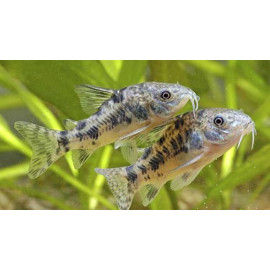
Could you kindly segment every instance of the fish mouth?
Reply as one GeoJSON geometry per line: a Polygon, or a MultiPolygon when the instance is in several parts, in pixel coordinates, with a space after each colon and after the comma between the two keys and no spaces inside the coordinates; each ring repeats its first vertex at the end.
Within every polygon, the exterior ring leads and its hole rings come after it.
{"type": "Polygon", "coordinates": [[[257,136],[257,132],[255,128],[255,123],[252,121],[248,123],[245,128],[241,130],[241,135],[237,146],[237,150],[239,148],[241,143],[244,136],[249,134],[252,133],[252,137],[251,148],[252,150],[254,146],[255,136],[256,134],[257,136]]]}

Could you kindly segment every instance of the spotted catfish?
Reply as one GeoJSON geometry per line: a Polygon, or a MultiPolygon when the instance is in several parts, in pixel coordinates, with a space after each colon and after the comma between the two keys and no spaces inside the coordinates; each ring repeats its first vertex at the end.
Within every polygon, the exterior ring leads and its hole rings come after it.
{"type": "Polygon", "coordinates": [[[120,209],[129,209],[135,192],[139,190],[142,200],[144,206],[148,205],[155,197],[158,193],[160,189],[167,181],[172,180],[171,187],[173,190],[177,190],[191,183],[205,166],[223,154],[237,143],[240,144],[244,135],[252,132],[252,147],[254,141],[255,125],[249,116],[240,111],[225,109],[204,109],[196,112],[196,118],[191,112],[175,117],[173,122],[167,125],[165,129],[160,131],[160,136],[157,142],[150,147],[146,148],[141,157],[133,165],[126,167],[111,169],[96,169],[97,172],[105,176],[112,191],[116,198],[120,209]]]}
{"type": "Polygon", "coordinates": [[[190,100],[194,111],[197,109],[199,97],[190,89],[178,84],[148,82],[130,86],[120,90],[112,90],[88,85],[84,85],[77,87],[76,92],[78,93],[82,106],[86,113],[93,114],[88,118],[77,122],[70,120],[65,121],[68,131],[60,131],[50,130],[40,126],[25,122],[16,122],[15,127],[26,139],[32,147],[33,153],[29,169],[29,178],[35,178],[42,174],[55,161],[69,151],[73,150],[73,163],[77,170],[97,148],[115,142],[117,146],[123,146],[128,145],[129,152],[136,152],[129,150],[136,147],[132,139],[139,134],[146,133],[162,123],[166,122],[190,100]]]}

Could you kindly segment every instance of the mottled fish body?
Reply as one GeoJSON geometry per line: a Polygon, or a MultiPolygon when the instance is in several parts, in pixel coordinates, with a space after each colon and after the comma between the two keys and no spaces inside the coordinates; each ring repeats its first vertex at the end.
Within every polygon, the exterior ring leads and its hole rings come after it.
{"type": "Polygon", "coordinates": [[[82,107],[89,115],[92,114],[89,118],[79,121],[65,120],[67,131],[56,131],[25,122],[16,122],[15,127],[26,139],[32,147],[33,153],[29,169],[29,178],[35,178],[44,172],[48,167],[59,158],[69,151],[73,151],[73,163],[77,170],[95,150],[105,145],[116,142],[116,147],[120,146],[127,149],[134,157],[136,154],[136,145],[133,139],[140,134],[144,134],[149,132],[155,127],[167,122],[190,100],[195,111],[198,105],[199,98],[192,90],[178,84],[160,83],[150,82],[130,86],[120,90],[114,90],[101,88],[87,85],[79,86],[76,90],[79,96],[82,107]]]}
{"type": "Polygon", "coordinates": [[[135,192],[139,190],[144,206],[148,205],[155,197],[158,193],[160,189],[167,181],[172,180],[171,187],[173,190],[177,190],[191,183],[205,166],[222,155],[228,150],[242,140],[243,136],[252,131],[254,141],[255,126],[250,117],[240,111],[225,109],[204,109],[196,112],[196,116],[191,112],[175,117],[173,122],[167,125],[159,133],[157,142],[145,149],[141,157],[132,165],[127,167],[111,169],[96,169],[97,172],[104,175],[107,179],[110,187],[117,200],[118,205],[120,209],[129,209],[135,192]]]}

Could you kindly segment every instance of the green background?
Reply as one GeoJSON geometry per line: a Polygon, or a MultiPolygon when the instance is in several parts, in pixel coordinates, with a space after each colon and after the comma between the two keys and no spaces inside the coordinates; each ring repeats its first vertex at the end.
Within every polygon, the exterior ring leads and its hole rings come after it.
{"type": "MultiPolygon", "coordinates": [[[[171,191],[167,183],[153,203],[146,208],[142,206],[139,196],[135,197],[131,209],[270,209],[269,193],[270,169],[270,61],[123,61],[116,61],[0,61],[0,209],[116,209],[115,201],[103,177],[94,172],[94,167],[119,167],[127,164],[122,158],[119,150],[115,150],[109,145],[97,151],[79,171],[73,170],[70,155],[61,159],[38,179],[30,180],[27,176],[28,165],[31,154],[30,148],[13,128],[14,122],[19,120],[28,121],[56,129],[63,129],[63,119],[68,118],[78,120],[86,117],[79,104],[79,100],[74,91],[74,86],[86,83],[116,89],[132,84],[145,81],[178,82],[193,89],[200,97],[199,108],[214,107],[225,107],[244,110],[255,121],[258,134],[255,139],[254,149],[250,150],[251,136],[245,137],[238,151],[234,148],[216,161],[206,166],[191,185],[177,192],[171,191]]],[[[192,109],[189,104],[181,112],[192,109]]]]}

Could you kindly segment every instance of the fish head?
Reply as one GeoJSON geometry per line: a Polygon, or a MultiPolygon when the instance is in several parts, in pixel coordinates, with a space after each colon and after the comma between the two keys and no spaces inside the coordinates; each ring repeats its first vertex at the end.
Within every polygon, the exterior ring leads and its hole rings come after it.
{"type": "Polygon", "coordinates": [[[186,87],[179,84],[165,83],[160,83],[155,82],[151,83],[145,83],[145,86],[151,97],[150,108],[153,115],[157,117],[166,119],[171,117],[177,112],[184,107],[189,100],[191,101],[194,113],[198,108],[198,104],[199,98],[194,91],[186,87]]]}
{"type": "Polygon", "coordinates": [[[197,111],[196,114],[197,115],[196,120],[199,126],[201,126],[202,133],[206,142],[214,145],[223,147],[228,149],[237,144],[238,142],[238,148],[243,138],[246,134],[252,133],[252,148],[254,143],[254,136],[256,133],[255,124],[249,116],[241,111],[228,109],[212,109],[205,109],[197,111]]]}

